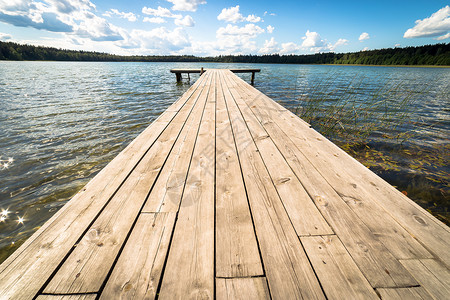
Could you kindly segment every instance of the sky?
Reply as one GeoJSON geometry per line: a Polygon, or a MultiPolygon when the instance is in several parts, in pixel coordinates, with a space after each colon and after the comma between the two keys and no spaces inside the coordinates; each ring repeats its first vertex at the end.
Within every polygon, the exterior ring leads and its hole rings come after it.
{"type": "Polygon", "coordinates": [[[243,1],[211,0],[0,0],[0,40],[67,49],[103,52],[122,55],[184,55],[207,56],[247,54],[308,54],[328,52],[344,53],[375,49],[446,43],[450,42],[450,8],[448,1],[432,0],[379,0],[375,1],[333,0],[249,0],[243,1]]]}

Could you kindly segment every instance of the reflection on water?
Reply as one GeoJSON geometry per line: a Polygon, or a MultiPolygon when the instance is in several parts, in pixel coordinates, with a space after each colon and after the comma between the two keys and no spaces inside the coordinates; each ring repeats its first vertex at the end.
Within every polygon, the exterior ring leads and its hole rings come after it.
{"type": "MultiPolygon", "coordinates": [[[[407,142],[411,156],[397,154],[397,146],[381,138],[383,132],[372,138],[370,145],[376,151],[388,149],[398,168],[378,169],[379,173],[401,189],[422,205],[444,215],[448,207],[448,175],[449,115],[448,85],[450,81],[450,70],[446,69],[278,65],[160,63],[99,63],[77,62],[0,62],[0,262],[47,220],[101,169],[189,87],[188,83],[176,84],[174,75],[168,72],[172,68],[262,68],[261,72],[256,75],[255,87],[294,111],[305,104],[301,100],[314,93],[313,88],[321,81],[332,90],[346,94],[345,85],[356,78],[363,78],[358,87],[352,89],[363,106],[365,97],[389,80],[390,84],[401,81],[410,91],[427,84],[427,90],[408,112],[409,121],[399,130],[416,132],[407,142]],[[435,184],[436,190],[442,190],[439,202],[436,195],[423,195],[415,197],[413,190],[431,190],[428,181],[419,180],[421,173],[431,170],[422,160],[416,161],[417,156],[429,156],[431,163],[439,166],[429,178],[440,181],[435,184]],[[333,77],[333,83],[324,80],[333,77]]],[[[242,79],[249,80],[250,74],[241,74],[242,79]]],[[[199,76],[191,75],[193,81],[199,76]]]]}

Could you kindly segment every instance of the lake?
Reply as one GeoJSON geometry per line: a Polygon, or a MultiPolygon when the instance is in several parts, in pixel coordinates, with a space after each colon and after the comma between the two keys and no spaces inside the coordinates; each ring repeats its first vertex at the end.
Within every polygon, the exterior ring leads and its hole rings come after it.
{"type": "MultiPolygon", "coordinates": [[[[168,72],[173,68],[260,68],[262,72],[256,74],[255,87],[273,99],[301,116],[313,126],[423,207],[448,224],[449,220],[449,203],[450,103],[449,96],[450,68],[415,68],[348,66],[179,63],[31,62],[18,62],[2,61],[0,68],[0,263],[46,221],[173,102],[185,92],[198,76],[192,74],[190,84],[185,78],[182,84],[176,84],[175,75],[168,72]]],[[[249,82],[251,74],[241,74],[240,77],[249,82]]]]}

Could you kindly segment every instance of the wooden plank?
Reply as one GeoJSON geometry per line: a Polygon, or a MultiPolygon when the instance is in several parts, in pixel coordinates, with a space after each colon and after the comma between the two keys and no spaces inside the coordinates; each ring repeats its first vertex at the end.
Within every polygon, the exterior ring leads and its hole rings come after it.
{"type": "Polygon", "coordinates": [[[199,106],[203,107],[201,102],[197,101],[189,105],[184,106],[151,148],[147,152],[142,160],[119,189],[105,209],[95,221],[88,231],[45,288],[44,293],[55,294],[87,293],[99,291],[126,238],[144,203],[152,187],[155,180],[180,133],[193,107],[199,106]]]}
{"type": "Polygon", "coordinates": [[[260,152],[266,166],[292,223],[296,231],[298,236],[319,235],[325,235],[334,233],[321,214],[286,161],[270,138],[266,131],[255,117],[242,98],[242,95],[238,93],[238,88],[234,82],[230,80],[228,87],[246,121],[253,139],[260,152]]]}
{"type": "MultiPolygon", "coordinates": [[[[300,131],[298,126],[293,126],[291,120],[286,118],[271,110],[266,110],[268,118],[262,119],[266,122],[270,119],[280,125],[287,134],[318,171],[337,192],[341,197],[352,209],[378,238],[394,255],[398,259],[425,258],[432,258],[431,254],[387,213],[384,209],[377,204],[377,195],[367,192],[361,185],[361,180],[357,177],[358,172],[353,168],[353,164],[340,165],[339,169],[336,166],[340,158],[323,151],[323,147],[316,145],[318,141],[317,138],[305,135],[304,131],[312,129],[306,129],[302,126],[300,131]]],[[[257,105],[256,109],[261,110],[257,105]]]]}
{"type": "Polygon", "coordinates": [[[160,299],[187,298],[212,298],[214,294],[214,181],[215,153],[215,84],[216,80],[215,71],[206,71],[213,76],[213,82],[207,96],[207,101],[200,127],[191,163],[172,242],[162,282],[160,294],[160,299]]]}
{"type": "MultiPolygon", "coordinates": [[[[206,102],[204,100],[199,108],[194,110],[183,129],[171,153],[159,175],[157,180],[147,200],[142,212],[176,212],[179,210],[182,194],[184,188],[191,159],[203,112],[204,106],[206,102]]],[[[201,99],[206,100],[206,93],[208,93],[208,88],[211,79],[209,75],[203,76],[208,78],[208,85],[204,87],[205,96],[201,99]]]]}
{"type": "Polygon", "coordinates": [[[216,186],[216,277],[245,277],[263,275],[263,271],[247,198],[238,158],[222,89],[223,81],[222,77],[217,79],[216,130],[216,174],[215,178],[216,186]]]}
{"type": "Polygon", "coordinates": [[[181,108],[183,105],[183,101],[179,101],[185,97],[186,94],[190,96],[191,98],[197,94],[193,94],[197,91],[198,94],[199,90],[199,89],[202,90],[204,86],[208,81],[208,77],[206,76],[204,77],[199,77],[197,81],[188,89],[188,91],[183,94],[181,98],[177,100],[168,108],[167,108],[165,112],[171,112],[173,111],[178,112],[181,108]]]}
{"type": "MultiPolygon", "coordinates": [[[[450,248],[450,228],[432,216],[422,208],[393,187],[388,183],[358,162],[334,144],[309,127],[309,125],[289,111],[285,109],[266,96],[261,93],[257,98],[262,100],[265,106],[273,111],[277,111],[279,116],[286,120],[290,127],[298,132],[294,136],[300,141],[308,140],[312,149],[318,150],[325,157],[330,157],[334,156],[339,158],[333,164],[339,170],[347,170],[348,166],[352,166],[352,171],[347,173],[353,174],[355,180],[358,181],[358,186],[365,189],[369,193],[373,195],[378,195],[372,201],[379,205],[415,238],[422,242],[427,248],[431,252],[436,255],[450,267],[450,256],[447,250],[450,248]]],[[[389,240],[392,234],[386,235],[381,228],[376,234],[379,235],[387,247],[392,247],[393,252],[403,251],[406,254],[408,250],[395,249],[395,244],[392,244],[389,240]]],[[[416,243],[414,252],[418,257],[422,251],[418,249],[416,243]]],[[[404,245],[412,244],[409,239],[404,245]]],[[[246,88],[252,91],[252,86],[246,88]]],[[[374,221],[378,218],[372,218],[374,221]]],[[[243,82],[241,79],[236,80],[243,82]]]]}
{"type": "Polygon", "coordinates": [[[96,299],[97,294],[80,294],[78,295],[41,295],[36,298],[38,300],[92,300],[96,299]]]}
{"type": "Polygon", "coordinates": [[[393,287],[412,286],[418,284],[414,279],[367,227],[342,199],[296,146],[285,132],[268,116],[271,112],[259,110],[257,104],[258,98],[246,99],[248,105],[258,118],[274,142],[302,183],[308,193],[333,229],[339,237],[357,264],[373,287],[393,287]]]}
{"type": "Polygon", "coordinates": [[[271,299],[267,284],[266,277],[256,277],[254,278],[216,278],[216,284],[217,292],[216,296],[218,300],[232,300],[264,299],[271,299]]]}
{"type": "MultiPolygon", "coordinates": [[[[304,251],[274,186],[256,146],[253,141],[249,131],[228,89],[224,88],[224,93],[241,164],[243,174],[249,200],[267,279],[272,297],[280,299],[290,298],[303,299],[325,299],[322,291],[304,251]]],[[[230,76],[228,71],[225,76],[230,76]]]]}
{"type": "MultiPolygon", "coordinates": [[[[170,72],[173,73],[201,73],[202,70],[200,69],[171,69],[170,72]]],[[[236,73],[252,73],[259,72],[262,70],[260,69],[230,69],[231,72],[236,73]]],[[[204,69],[203,72],[206,72],[206,69],[204,69]]]]}
{"type": "Polygon", "coordinates": [[[321,237],[302,237],[301,241],[310,260],[328,299],[379,299],[374,290],[359,269],[337,236],[330,235],[321,237]]]}
{"type": "MultiPolygon", "coordinates": [[[[33,297],[53,272],[94,219],[142,157],[177,113],[169,111],[164,113],[144,131],[98,174],[78,193],[4,262],[0,267],[0,289],[4,298],[29,298],[33,297]]],[[[192,96],[202,81],[199,81],[173,105],[180,108],[187,102],[192,101],[192,96]]]]}
{"type": "Polygon", "coordinates": [[[201,69],[171,69],[170,72],[173,73],[201,73],[201,69]]]}
{"type": "Polygon", "coordinates": [[[163,267],[168,250],[170,241],[175,223],[176,213],[171,212],[167,213],[161,213],[141,214],[123,251],[103,291],[100,296],[100,299],[146,299],[155,298],[163,267]]]}
{"type": "Polygon", "coordinates": [[[450,273],[449,269],[444,266],[439,262],[433,259],[422,259],[420,260],[402,260],[400,261],[407,269],[416,279],[420,284],[424,288],[436,299],[450,299],[450,273]]]}
{"type": "Polygon", "coordinates": [[[437,299],[432,297],[423,287],[411,287],[407,288],[378,288],[377,291],[380,296],[382,300],[406,300],[415,299],[419,300],[421,299],[425,300],[432,299],[437,299]]]}

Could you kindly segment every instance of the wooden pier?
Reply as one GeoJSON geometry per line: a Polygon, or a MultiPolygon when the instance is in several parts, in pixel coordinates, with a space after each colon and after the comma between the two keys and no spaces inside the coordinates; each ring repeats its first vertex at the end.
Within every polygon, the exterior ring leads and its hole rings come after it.
{"type": "Polygon", "coordinates": [[[230,71],[209,69],[187,91],[0,266],[0,299],[152,299],[193,299],[450,299],[450,229],[318,133],[302,120],[240,79],[230,71]]]}
{"type": "MultiPolygon", "coordinates": [[[[190,74],[193,73],[200,73],[201,76],[206,70],[203,68],[200,69],[171,69],[170,71],[171,73],[175,73],[177,82],[181,82],[182,80],[182,74],[188,74],[188,79],[190,79],[190,74]]],[[[251,85],[254,85],[255,75],[255,73],[262,71],[259,69],[230,69],[231,72],[236,73],[252,73],[251,78],[251,85]]]]}

